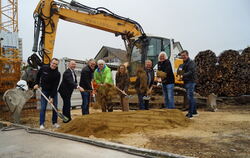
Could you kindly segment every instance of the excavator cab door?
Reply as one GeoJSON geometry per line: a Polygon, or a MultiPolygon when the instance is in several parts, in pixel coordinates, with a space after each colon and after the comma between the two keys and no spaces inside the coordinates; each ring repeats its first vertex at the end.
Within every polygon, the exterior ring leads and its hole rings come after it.
{"type": "Polygon", "coordinates": [[[137,70],[139,67],[143,67],[143,66],[145,62],[146,55],[145,50],[145,42],[144,44],[143,40],[139,39],[136,41],[135,41],[131,50],[130,62],[128,70],[129,70],[129,73],[131,77],[135,77],[136,75],[137,70]]]}

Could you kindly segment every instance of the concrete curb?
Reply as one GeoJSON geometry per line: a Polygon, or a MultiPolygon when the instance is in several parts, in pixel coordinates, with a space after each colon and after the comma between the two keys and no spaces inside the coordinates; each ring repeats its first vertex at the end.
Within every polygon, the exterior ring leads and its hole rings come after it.
{"type": "MultiPolygon", "coordinates": [[[[110,142],[102,141],[98,140],[94,140],[84,137],[77,136],[73,135],[55,132],[37,129],[22,125],[16,124],[11,124],[8,126],[16,127],[18,127],[18,129],[25,129],[28,133],[37,134],[41,134],[56,137],[70,140],[80,142],[89,144],[101,147],[115,150],[131,154],[144,157],[149,157],[149,158],[153,157],[180,158],[191,158],[191,157],[175,154],[167,152],[165,152],[154,150],[147,149],[135,147],[127,145],[110,142]]],[[[7,125],[4,123],[0,122],[0,127],[6,127],[7,125]]]]}

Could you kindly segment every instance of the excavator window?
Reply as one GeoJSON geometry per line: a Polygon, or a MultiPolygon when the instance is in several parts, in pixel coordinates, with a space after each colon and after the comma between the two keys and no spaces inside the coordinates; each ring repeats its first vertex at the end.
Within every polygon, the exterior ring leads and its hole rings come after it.
{"type": "Polygon", "coordinates": [[[165,51],[169,59],[170,57],[171,52],[170,47],[170,40],[165,38],[148,36],[147,38],[147,42],[145,43],[144,41],[144,44],[141,40],[137,40],[132,48],[130,68],[129,67],[131,76],[135,76],[136,74],[136,69],[144,63],[143,59],[144,60],[146,60],[148,59],[152,61],[153,65],[153,68],[158,62],[158,56],[161,51],[165,51]]]}
{"type": "Polygon", "coordinates": [[[158,62],[158,56],[161,51],[165,51],[169,59],[171,54],[170,51],[171,53],[170,46],[170,40],[168,39],[166,39],[158,37],[150,37],[149,39],[149,43],[146,50],[147,50],[147,55],[146,59],[148,59],[152,61],[153,62],[153,66],[155,66],[158,62]]]}
{"type": "Polygon", "coordinates": [[[170,44],[170,40],[168,39],[163,39],[163,49],[166,53],[168,57],[169,60],[171,55],[170,44]]]}
{"type": "Polygon", "coordinates": [[[142,45],[143,45],[139,39],[138,41],[136,41],[133,48],[132,49],[131,57],[130,68],[130,72],[131,74],[129,75],[134,76],[136,75],[136,71],[139,65],[140,67],[142,63],[141,58],[142,60],[142,45]]]}
{"type": "Polygon", "coordinates": [[[147,47],[147,59],[151,60],[153,62],[153,66],[157,64],[158,60],[158,54],[161,52],[162,48],[162,40],[159,38],[149,38],[149,43],[147,47]]]}

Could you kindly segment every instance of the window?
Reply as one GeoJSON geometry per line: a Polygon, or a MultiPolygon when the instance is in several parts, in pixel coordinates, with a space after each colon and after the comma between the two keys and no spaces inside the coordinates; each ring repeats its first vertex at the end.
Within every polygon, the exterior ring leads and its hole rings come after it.
{"type": "Polygon", "coordinates": [[[170,47],[170,40],[168,39],[163,39],[163,49],[166,53],[169,60],[171,54],[170,47]]]}
{"type": "Polygon", "coordinates": [[[142,53],[141,44],[139,40],[137,43],[136,42],[132,50],[131,59],[130,67],[129,68],[132,76],[135,76],[136,75],[137,67],[141,65],[142,53]]]}
{"type": "Polygon", "coordinates": [[[147,55],[147,59],[151,60],[153,62],[153,66],[157,64],[158,60],[158,55],[161,51],[162,50],[161,47],[161,39],[159,38],[150,38],[148,47],[147,51],[148,49],[147,55]]]}

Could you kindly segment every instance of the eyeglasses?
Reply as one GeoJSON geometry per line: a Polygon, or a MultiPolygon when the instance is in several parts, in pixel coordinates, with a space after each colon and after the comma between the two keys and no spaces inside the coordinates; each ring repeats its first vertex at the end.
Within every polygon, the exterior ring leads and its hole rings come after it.
{"type": "Polygon", "coordinates": [[[58,63],[54,63],[52,62],[53,65],[58,65],[58,63]]]}

